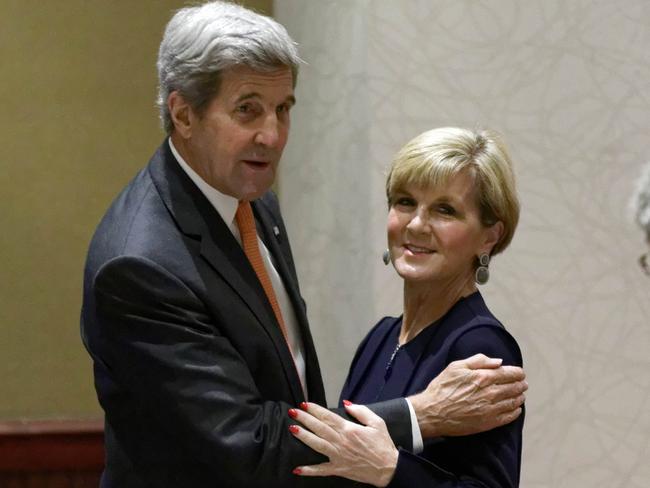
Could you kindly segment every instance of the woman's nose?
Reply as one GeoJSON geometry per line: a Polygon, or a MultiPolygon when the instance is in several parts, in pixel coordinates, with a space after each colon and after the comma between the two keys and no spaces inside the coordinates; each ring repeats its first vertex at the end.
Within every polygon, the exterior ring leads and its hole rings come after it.
{"type": "Polygon", "coordinates": [[[407,225],[407,229],[410,231],[419,233],[427,231],[428,223],[426,217],[422,213],[422,211],[418,210],[413,215],[407,225]]]}

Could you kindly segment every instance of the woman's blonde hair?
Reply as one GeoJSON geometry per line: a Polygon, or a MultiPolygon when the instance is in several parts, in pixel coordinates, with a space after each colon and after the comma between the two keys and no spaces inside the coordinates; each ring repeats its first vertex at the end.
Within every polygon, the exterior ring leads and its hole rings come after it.
{"type": "Polygon", "coordinates": [[[446,184],[449,178],[467,168],[471,170],[475,179],[477,201],[482,224],[488,228],[501,220],[504,228],[502,235],[490,254],[494,255],[504,250],[511,241],[519,219],[519,204],[516,192],[514,175],[511,161],[504,144],[495,133],[486,130],[476,131],[461,128],[445,127],[431,130],[423,133],[411,140],[398,152],[393,161],[386,182],[387,197],[390,206],[396,192],[411,186],[423,188],[437,187],[446,184]]]}

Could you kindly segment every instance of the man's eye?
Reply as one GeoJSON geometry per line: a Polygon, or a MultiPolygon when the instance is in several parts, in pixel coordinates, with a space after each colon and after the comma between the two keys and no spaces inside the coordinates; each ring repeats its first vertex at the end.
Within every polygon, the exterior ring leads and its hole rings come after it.
{"type": "Polygon", "coordinates": [[[250,104],[242,104],[244,105],[239,105],[236,109],[237,112],[245,114],[248,113],[252,112],[252,108],[250,104]]]}
{"type": "Polygon", "coordinates": [[[290,106],[287,104],[282,104],[277,107],[276,110],[277,113],[280,114],[288,113],[290,110],[290,106]]]}

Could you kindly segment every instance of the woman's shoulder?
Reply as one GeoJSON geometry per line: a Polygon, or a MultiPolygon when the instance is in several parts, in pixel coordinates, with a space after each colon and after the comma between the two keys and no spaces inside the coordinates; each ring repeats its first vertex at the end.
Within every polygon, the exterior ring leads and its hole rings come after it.
{"type": "Polygon", "coordinates": [[[493,324],[483,324],[479,323],[461,331],[461,333],[456,335],[449,345],[448,362],[463,359],[480,353],[489,357],[502,359],[504,365],[512,365],[523,366],[523,360],[520,348],[515,338],[502,326],[497,326],[493,324]]]}
{"type": "Polygon", "coordinates": [[[502,323],[491,313],[479,292],[464,299],[461,305],[462,309],[449,318],[456,322],[445,341],[448,352],[448,362],[460,359],[464,359],[475,354],[481,353],[491,357],[503,358],[504,364],[522,365],[522,355],[516,340],[506,329],[502,323]]]}

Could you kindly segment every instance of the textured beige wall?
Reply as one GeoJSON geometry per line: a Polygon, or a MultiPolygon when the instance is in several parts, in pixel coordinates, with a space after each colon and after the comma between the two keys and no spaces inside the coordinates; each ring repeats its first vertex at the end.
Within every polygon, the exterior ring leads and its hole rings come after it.
{"type": "Polygon", "coordinates": [[[493,261],[491,281],[482,290],[490,307],[520,341],[531,387],[527,401],[522,488],[650,487],[650,281],[640,272],[636,257],[645,249],[642,233],[626,217],[627,201],[643,162],[650,159],[650,3],[645,0],[321,0],[275,0],[276,17],[301,44],[301,56],[309,63],[301,72],[291,138],[281,166],[280,195],[331,403],[335,401],[358,341],[381,315],[401,311],[401,288],[393,270],[379,260],[385,244],[384,170],[397,149],[422,130],[443,125],[483,126],[502,131],[514,157],[523,209],[520,226],[510,249],[493,261]]]}
{"type": "MultiPolygon", "coordinates": [[[[58,1],[4,0],[0,2],[0,109],[0,143],[3,155],[0,159],[0,262],[0,419],[95,416],[100,413],[93,390],[91,366],[79,337],[79,314],[83,263],[87,245],[97,222],[116,193],[148,159],[163,138],[154,104],[156,88],[155,58],[162,31],[173,10],[185,4],[179,0],[62,0],[58,1]]],[[[267,13],[271,10],[272,0],[243,2],[267,13]]]]}

